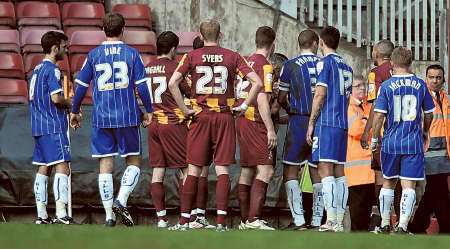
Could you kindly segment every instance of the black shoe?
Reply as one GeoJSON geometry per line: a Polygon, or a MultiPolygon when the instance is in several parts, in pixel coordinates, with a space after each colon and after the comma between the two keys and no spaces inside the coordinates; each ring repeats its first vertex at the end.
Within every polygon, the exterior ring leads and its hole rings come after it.
{"type": "Polygon", "coordinates": [[[53,221],[54,224],[58,224],[71,225],[75,225],[79,224],[75,222],[72,217],[66,216],[62,218],[55,218],[53,221]]]}
{"type": "Polygon", "coordinates": [[[372,214],[370,218],[369,229],[369,231],[374,231],[380,226],[381,222],[381,216],[377,214],[372,214]]]}
{"type": "Polygon", "coordinates": [[[112,219],[108,219],[105,223],[105,227],[115,227],[116,223],[116,221],[112,219]]]}
{"type": "Polygon", "coordinates": [[[304,231],[308,229],[308,225],[307,227],[306,223],[300,226],[295,225],[295,223],[290,223],[288,226],[283,229],[283,230],[290,231],[304,231]]]}
{"type": "Polygon", "coordinates": [[[391,229],[390,225],[385,225],[387,226],[379,227],[375,227],[375,228],[372,232],[376,234],[389,234],[391,233],[391,229]]]}
{"type": "Polygon", "coordinates": [[[35,224],[41,225],[52,224],[53,224],[53,221],[51,217],[46,217],[48,218],[44,219],[40,217],[39,217],[35,220],[35,224]]]}
{"type": "Polygon", "coordinates": [[[115,200],[113,204],[113,210],[116,216],[120,216],[122,218],[121,220],[123,224],[129,227],[133,226],[134,224],[133,220],[127,208],[121,204],[118,200],[115,200]]]}
{"type": "Polygon", "coordinates": [[[397,226],[399,227],[396,227],[394,232],[395,234],[404,235],[413,235],[413,233],[412,233],[407,230],[406,231],[403,227],[397,226]]]}

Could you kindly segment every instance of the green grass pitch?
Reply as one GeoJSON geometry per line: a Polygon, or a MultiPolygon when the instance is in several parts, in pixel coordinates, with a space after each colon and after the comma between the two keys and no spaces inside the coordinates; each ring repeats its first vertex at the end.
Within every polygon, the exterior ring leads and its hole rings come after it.
{"type": "Polygon", "coordinates": [[[450,236],[431,236],[417,235],[413,236],[379,235],[364,233],[345,233],[341,234],[310,232],[297,232],[275,231],[271,232],[261,231],[244,231],[232,230],[228,232],[219,233],[211,230],[176,232],[161,230],[146,226],[139,226],[131,228],[122,227],[108,228],[98,225],[67,226],[55,225],[41,226],[30,224],[4,224],[0,225],[0,249],[51,249],[55,248],[62,249],[87,249],[91,248],[98,249],[132,249],[136,248],[143,249],[211,249],[215,248],[234,249],[277,249],[284,248],[333,249],[352,249],[356,248],[375,249],[385,249],[389,248],[400,249],[414,249],[418,248],[431,249],[441,249],[450,248],[450,236]]]}

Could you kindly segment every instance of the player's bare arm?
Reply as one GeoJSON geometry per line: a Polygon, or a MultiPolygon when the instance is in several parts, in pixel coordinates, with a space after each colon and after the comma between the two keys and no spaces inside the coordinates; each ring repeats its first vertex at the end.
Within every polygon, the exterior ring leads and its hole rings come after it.
{"type": "Polygon", "coordinates": [[[365,127],[364,132],[361,138],[361,144],[362,148],[367,149],[369,149],[369,145],[368,143],[370,130],[372,129],[372,125],[374,117],[374,110],[375,104],[373,104],[370,111],[369,115],[368,120],[365,127]]]}
{"type": "Polygon", "coordinates": [[[327,95],[327,88],[323,86],[316,86],[315,94],[314,95],[312,107],[311,114],[309,121],[307,133],[307,140],[308,144],[312,146],[312,138],[315,124],[319,116],[324,103],[327,95]]]}
{"type": "Polygon", "coordinates": [[[257,94],[260,92],[263,87],[263,84],[260,78],[256,73],[252,71],[245,76],[250,82],[252,86],[248,94],[248,98],[239,106],[232,109],[233,111],[238,113],[241,115],[243,115],[247,109],[251,102],[252,102],[257,98],[257,94]]]}
{"type": "Polygon", "coordinates": [[[269,149],[271,150],[276,147],[277,143],[277,137],[273,123],[271,117],[271,112],[269,104],[269,100],[268,100],[270,96],[266,93],[259,93],[257,97],[258,109],[259,111],[264,124],[267,130],[268,146],[269,149]]]}
{"type": "Polygon", "coordinates": [[[170,79],[168,86],[171,93],[178,106],[186,116],[190,116],[194,114],[196,112],[192,109],[189,109],[184,102],[184,99],[182,94],[180,90],[180,84],[184,78],[182,74],[178,72],[174,72],[174,73],[170,79]]]}
{"type": "Polygon", "coordinates": [[[289,112],[289,108],[288,97],[288,92],[286,91],[280,90],[278,96],[277,101],[282,108],[288,112],[289,112]]]}
{"type": "Polygon", "coordinates": [[[386,114],[379,112],[374,112],[373,117],[372,128],[373,132],[371,144],[370,143],[370,148],[371,150],[375,150],[377,146],[379,137],[380,137],[381,133],[381,128],[383,123],[386,116],[386,114]]]}
{"type": "Polygon", "coordinates": [[[424,145],[430,144],[429,143],[429,138],[430,140],[429,132],[431,125],[431,124],[433,120],[433,113],[426,113],[425,112],[424,117],[423,133],[424,145]]]}
{"type": "Polygon", "coordinates": [[[68,109],[69,111],[71,107],[71,103],[70,100],[63,98],[65,97],[61,95],[58,93],[54,93],[56,94],[52,94],[51,97],[52,102],[56,105],[56,107],[63,109],[68,109]]]}

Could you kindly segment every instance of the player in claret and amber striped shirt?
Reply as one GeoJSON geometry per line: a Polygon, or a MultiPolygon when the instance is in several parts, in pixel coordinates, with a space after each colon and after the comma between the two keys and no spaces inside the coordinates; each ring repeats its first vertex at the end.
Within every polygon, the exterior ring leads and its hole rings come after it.
{"type": "Polygon", "coordinates": [[[230,186],[228,170],[228,166],[235,162],[235,133],[234,120],[231,111],[244,112],[262,88],[262,83],[260,79],[243,58],[237,53],[219,46],[220,24],[212,19],[201,23],[200,32],[204,41],[204,47],[190,52],[183,57],[169,83],[169,88],[178,105],[185,115],[191,115],[195,112],[187,108],[183,100],[179,87],[180,83],[186,75],[190,74],[192,78],[192,88],[191,95],[196,103],[201,109],[200,113],[195,115],[189,129],[187,141],[187,151],[188,175],[183,186],[181,197],[181,215],[179,224],[172,228],[176,230],[187,228],[198,178],[201,172],[202,167],[208,167],[214,160],[217,177],[216,195],[217,213],[217,230],[225,230],[225,217],[227,213],[229,191],[230,186]],[[237,73],[247,77],[252,85],[248,98],[238,107],[232,108],[235,102],[234,91],[234,83],[237,73]]]}
{"type": "MultiPolygon", "coordinates": [[[[273,174],[274,155],[272,153],[272,149],[276,146],[277,138],[272,120],[269,102],[272,91],[272,78],[273,68],[267,58],[273,53],[276,34],[272,28],[263,25],[256,32],[256,52],[248,57],[248,62],[263,81],[264,87],[258,95],[256,100],[252,102],[243,116],[237,118],[237,132],[240,149],[240,162],[241,170],[238,188],[238,195],[240,204],[241,216],[241,221],[240,228],[248,229],[271,230],[275,229],[269,226],[261,218],[261,216],[268,184],[273,174]]],[[[237,96],[239,104],[245,101],[248,96],[248,92],[251,88],[250,82],[243,80],[238,82],[237,91],[237,96]]]]}

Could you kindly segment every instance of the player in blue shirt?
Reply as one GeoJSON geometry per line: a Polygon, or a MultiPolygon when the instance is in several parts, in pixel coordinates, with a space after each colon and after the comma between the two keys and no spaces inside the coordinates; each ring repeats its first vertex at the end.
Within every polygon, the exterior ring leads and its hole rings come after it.
{"type": "Polygon", "coordinates": [[[376,148],[380,134],[381,126],[384,121],[384,132],[381,153],[381,164],[384,181],[379,197],[382,222],[380,232],[385,233],[390,233],[390,222],[391,208],[394,198],[394,189],[397,183],[397,179],[401,178],[402,196],[400,206],[401,210],[398,226],[394,229],[398,233],[407,233],[407,227],[414,208],[416,197],[415,190],[416,182],[424,179],[424,146],[428,139],[430,126],[433,118],[434,104],[433,100],[424,81],[411,73],[412,51],[403,47],[394,49],[391,57],[394,75],[382,84],[374,107],[373,134],[371,146],[372,151],[376,148]],[[422,122],[422,111],[424,115],[422,122]]]}
{"type": "Polygon", "coordinates": [[[282,69],[280,77],[280,92],[278,98],[279,104],[289,113],[289,119],[288,128],[285,141],[283,161],[284,165],[284,179],[289,205],[293,219],[293,222],[286,228],[290,230],[303,230],[307,228],[303,214],[302,193],[299,187],[298,174],[302,166],[308,163],[309,169],[313,184],[313,216],[311,222],[311,227],[320,227],[323,213],[322,188],[316,165],[312,164],[311,157],[311,147],[306,140],[306,133],[311,112],[313,96],[317,76],[316,73],[316,64],[320,59],[316,54],[318,49],[319,37],[313,30],[304,30],[299,34],[298,39],[300,50],[300,55],[286,62],[282,69]]]}
{"type": "Polygon", "coordinates": [[[80,105],[92,80],[93,88],[93,121],[91,135],[91,141],[92,157],[99,158],[100,172],[98,180],[101,198],[106,212],[106,226],[115,226],[115,214],[121,215],[124,225],[133,226],[133,220],[126,207],[128,198],[138,182],[140,173],[141,155],[140,127],[142,114],[135,93],[136,88],[147,112],[144,116],[143,126],[147,126],[151,119],[152,106],[144,66],[137,50],[128,46],[121,41],[125,23],[124,18],[118,13],[108,13],[103,20],[103,29],[107,38],[100,46],[90,51],[82,68],[76,79],[77,87],[73,103],[70,123],[73,128],[78,128],[81,124],[80,105]],[[113,202],[113,156],[118,155],[125,158],[127,167],[122,177],[120,189],[117,198],[113,202]]]}
{"type": "Polygon", "coordinates": [[[352,70],[345,62],[342,57],[336,54],[340,38],[340,31],[333,27],[325,27],[321,32],[319,45],[325,57],[317,63],[317,80],[311,115],[308,126],[307,137],[308,142],[312,147],[312,160],[318,163],[318,168],[323,186],[322,190],[325,208],[327,212],[327,222],[320,227],[319,231],[327,231],[331,230],[337,232],[343,232],[343,219],[346,208],[348,196],[348,188],[344,172],[344,166],[346,159],[348,122],[347,117],[347,111],[352,82],[352,70]]]}
{"type": "Polygon", "coordinates": [[[68,123],[67,122],[68,109],[70,108],[70,102],[64,98],[60,71],[56,64],[57,61],[62,60],[66,51],[66,45],[67,37],[62,33],[50,31],[43,35],[41,39],[41,45],[45,54],[44,60],[34,68],[33,73],[29,81],[29,105],[31,116],[31,122],[32,132],[35,142],[32,164],[39,166],[34,183],[34,190],[38,217],[35,224],[48,224],[52,223],[65,224],[69,224],[73,223],[72,218],[68,217],[66,207],[68,200],[68,180],[70,156],[69,140],[67,136],[68,123]],[[56,167],[56,171],[53,184],[53,188],[56,205],[56,219],[52,220],[48,215],[46,210],[46,206],[48,202],[48,195],[47,190],[48,178],[52,171],[52,167],[56,167]]]}

